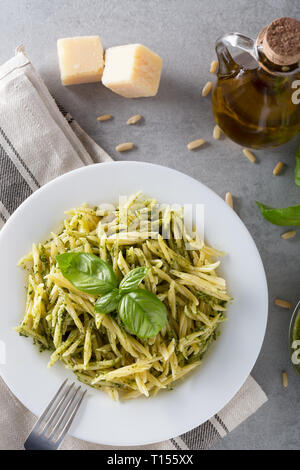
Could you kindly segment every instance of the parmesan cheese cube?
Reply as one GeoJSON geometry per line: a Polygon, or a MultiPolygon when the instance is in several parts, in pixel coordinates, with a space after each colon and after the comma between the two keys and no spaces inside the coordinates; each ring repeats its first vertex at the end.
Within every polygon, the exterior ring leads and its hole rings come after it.
{"type": "Polygon", "coordinates": [[[141,44],[129,44],[110,48],[106,50],[105,59],[105,66],[102,79],[102,83],[107,87],[116,93],[127,98],[134,98],[154,96],[157,94],[160,80],[162,65],[162,60],[160,56],[141,44]]]}
{"type": "Polygon", "coordinates": [[[103,49],[100,38],[99,36],[81,36],[83,37],[78,37],[58,39],[57,43],[59,63],[62,83],[64,85],[70,85],[94,82],[100,82],[102,75],[104,66],[103,49]]]}

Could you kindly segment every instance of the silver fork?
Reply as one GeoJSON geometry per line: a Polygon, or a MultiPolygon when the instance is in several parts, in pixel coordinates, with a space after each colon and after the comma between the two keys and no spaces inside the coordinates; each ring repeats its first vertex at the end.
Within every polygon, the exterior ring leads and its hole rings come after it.
{"type": "Polygon", "coordinates": [[[29,435],[24,444],[25,450],[57,450],[61,444],[68,431],[81,404],[86,392],[81,391],[81,387],[74,389],[75,383],[74,381],[71,385],[67,384],[68,380],[66,379],[61,386],[58,391],[42,414],[29,435]]]}

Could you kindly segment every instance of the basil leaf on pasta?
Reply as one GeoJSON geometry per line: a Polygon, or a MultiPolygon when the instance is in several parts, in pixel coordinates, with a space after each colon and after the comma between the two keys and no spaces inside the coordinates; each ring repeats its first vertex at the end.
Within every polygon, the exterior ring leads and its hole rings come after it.
{"type": "Polygon", "coordinates": [[[122,321],[129,331],[140,338],[150,338],[156,336],[165,325],[167,320],[166,307],[155,294],[143,289],[137,289],[124,295],[121,300],[119,306],[119,314],[122,321]]]}
{"type": "Polygon", "coordinates": [[[79,290],[94,295],[102,295],[106,294],[117,287],[117,279],[112,268],[97,256],[93,254],[69,252],[55,256],[64,277],[79,290]]]}
{"type": "Polygon", "coordinates": [[[146,276],[149,270],[149,268],[145,267],[139,267],[130,271],[122,280],[119,286],[121,293],[125,293],[133,290],[137,288],[141,282],[146,276]]]}
{"type": "Polygon", "coordinates": [[[94,308],[97,313],[100,313],[107,314],[117,310],[120,300],[121,296],[118,289],[113,289],[112,291],[99,298],[98,299],[95,304],[94,308]]]}

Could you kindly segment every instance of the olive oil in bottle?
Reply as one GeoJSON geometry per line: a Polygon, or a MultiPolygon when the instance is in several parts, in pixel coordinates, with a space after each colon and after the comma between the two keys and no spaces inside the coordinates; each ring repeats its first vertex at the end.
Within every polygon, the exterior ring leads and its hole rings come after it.
{"type": "Polygon", "coordinates": [[[273,147],[283,144],[300,132],[300,106],[293,97],[295,93],[296,80],[300,80],[300,71],[298,62],[300,58],[300,22],[290,18],[282,18],[273,22],[269,27],[264,29],[256,42],[237,33],[230,34],[218,40],[216,48],[219,60],[218,80],[214,87],[212,95],[212,105],[215,118],[217,123],[228,137],[239,144],[248,147],[256,148],[273,147]],[[285,27],[294,38],[298,38],[299,42],[289,39],[289,47],[285,55],[286,38],[282,37],[282,28],[278,28],[278,24],[285,27]],[[226,45],[233,45],[245,51],[234,60],[227,49],[226,45]]]}

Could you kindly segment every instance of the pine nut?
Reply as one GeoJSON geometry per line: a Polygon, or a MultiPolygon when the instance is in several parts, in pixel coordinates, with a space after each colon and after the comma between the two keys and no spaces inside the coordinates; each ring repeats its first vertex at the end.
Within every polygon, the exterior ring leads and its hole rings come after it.
{"type": "Polygon", "coordinates": [[[233,210],[233,198],[231,193],[229,192],[227,192],[225,197],[225,201],[233,210]]]}
{"type": "Polygon", "coordinates": [[[119,145],[115,147],[115,150],[119,152],[127,151],[133,149],[134,145],[134,144],[130,142],[126,142],[126,143],[119,144],[119,145]]]}
{"type": "Polygon", "coordinates": [[[112,115],[108,114],[103,114],[105,115],[99,115],[101,116],[97,117],[97,121],[102,122],[102,121],[106,121],[112,119],[112,115]]]}
{"type": "Polygon", "coordinates": [[[192,141],[186,145],[189,150],[193,150],[200,147],[201,146],[205,143],[205,140],[203,139],[197,139],[193,141],[192,141]]]}
{"type": "Polygon", "coordinates": [[[284,388],[287,388],[288,386],[288,377],[286,371],[283,371],[282,374],[282,384],[284,388]]]}
{"type": "Polygon", "coordinates": [[[213,85],[211,81],[208,81],[204,86],[202,90],[202,96],[204,97],[206,96],[211,92],[212,88],[213,85]]]}
{"type": "Polygon", "coordinates": [[[221,138],[221,130],[219,126],[217,124],[214,128],[213,133],[213,138],[217,140],[221,138]]]}
{"type": "Polygon", "coordinates": [[[137,123],[142,117],[140,114],[136,114],[138,115],[135,115],[131,117],[127,120],[127,124],[129,125],[133,125],[137,123]]]}
{"type": "Polygon", "coordinates": [[[211,75],[212,74],[216,73],[218,66],[218,62],[219,61],[215,60],[211,62],[210,71],[211,75]]]}
{"type": "Polygon", "coordinates": [[[292,304],[288,301],[280,299],[275,299],[274,303],[276,303],[274,304],[283,308],[290,309],[292,308],[292,304]]]}
{"type": "Polygon", "coordinates": [[[284,166],[283,162],[279,161],[281,162],[278,162],[273,170],[273,175],[279,175],[279,173],[283,170],[284,166]]]}
{"type": "Polygon", "coordinates": [[[283,239],[290,239],[295,237],[296,233],[296,231],[294,230],[290,231],[289,231],[282,234],[281,237],[283,239]]]}
{"type": "Polygon", "coordinates": [[[253,163],[257,162],[256,161],[256,158],[254,154],[248,149],[244,148],[243,150],[243,154],[253,163]]]}

